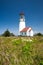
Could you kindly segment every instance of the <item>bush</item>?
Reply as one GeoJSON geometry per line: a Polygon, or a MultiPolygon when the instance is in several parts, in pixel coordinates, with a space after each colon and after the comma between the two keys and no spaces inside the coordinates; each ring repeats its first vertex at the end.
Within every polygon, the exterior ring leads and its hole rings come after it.
{"type": "Polygon", "coordinates": [[[43,36],[41,33],[37,33],[37,34],[34,35],[36,36],[43,36]]]}
{"type": "Polygon", "coordinates": [[[1,35],[6,37],[13,36],[15,35],[12,33],[10,33],[10,32],[8,29],[1,35]]]}

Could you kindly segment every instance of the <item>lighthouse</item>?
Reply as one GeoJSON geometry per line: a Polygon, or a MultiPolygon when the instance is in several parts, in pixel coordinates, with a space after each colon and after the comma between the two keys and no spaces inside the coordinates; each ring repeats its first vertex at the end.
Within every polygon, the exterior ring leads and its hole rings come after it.
{"type": "Polygon", "coordinates": [[[19,25],[19,33],[20,35],[20,31],[26,27],[25,22],[25,18],[24,13],[20,13],[19,16],[20,14],[19,25]]]}
{"type": "Polygon", "coordinates": [[[19,35],[24,36],[33,36],[33,32],[32,27],[26,27],[25,20],[25,18],[24,13],[20,13],[19,25],[19,35]]]}

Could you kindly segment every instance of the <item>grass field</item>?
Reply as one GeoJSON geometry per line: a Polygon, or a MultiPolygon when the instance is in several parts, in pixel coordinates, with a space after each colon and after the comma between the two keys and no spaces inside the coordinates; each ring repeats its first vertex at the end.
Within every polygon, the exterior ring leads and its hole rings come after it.
{"type": "Polygon", "coordinates": [[[36,37],[0,37],[0,65],[43,65],[43,37],[41,36],[37,37],[39,36],[34,36],[36,37]]]}

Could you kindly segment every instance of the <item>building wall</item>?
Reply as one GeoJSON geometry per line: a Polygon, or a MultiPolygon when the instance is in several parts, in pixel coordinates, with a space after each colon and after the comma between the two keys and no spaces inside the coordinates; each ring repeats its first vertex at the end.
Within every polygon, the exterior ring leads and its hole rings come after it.
{"type": "Polygon", "coordinates": [[[30,31],[30,36],[33,36],[33,30],[30,31]]]}
{"type": "Polygon", "coordinates": [[[30,32],[28,31],[32,28],[29,28],[27,31],[27,36],[30,36],[30,32]]]}
{"type": "Polygon", "coordinates": [[[27,31],[27,36],[33,36],[33,30],[29,31],[28,29],[27,31]]]}
{"type": "Polygon", "coordinates": [[[27,36],[27,33],[25,32],[20,32],[20,35],[25,36],[27,36]]]}
{"type": "Polygon", "coordinates": [[[21,32],[20,35],[25,36],[30,36],[29,33],[30,32],[21,32]]]}
{"type": "Polygon", "coordinates": [[[20,32],[20,35],[23,36],[33,36],[33,30],[30,31],[30,33],[28,29],[27,32],[20,32]]]}
{"type": "Polygon", "coordinates": [[[19,27],[19,36],[21,34],[20,31],[24,28],[26,27],[25,22],[25,18],[23,17],[24,18],[20,18],[19,27]]]}
{"type": "Polygon", "coordinates": [[[25,22],[19,22],[19,31],[21,31],[24,27],[25,29],[25,22]]]}

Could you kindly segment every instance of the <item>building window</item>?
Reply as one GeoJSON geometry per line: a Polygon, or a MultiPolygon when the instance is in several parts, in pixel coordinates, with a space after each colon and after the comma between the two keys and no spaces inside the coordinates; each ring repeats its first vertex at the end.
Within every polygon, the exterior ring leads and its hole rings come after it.
{"type": "Polygon", "coordinates": [[[23,31],[22,34],[23,36],[23,31]]]}
{"type": "Polygon", "coordinates": [[[25,34],[26,36],[26,31],[25,34]]]}

